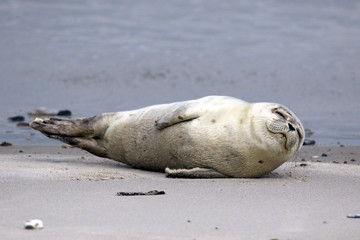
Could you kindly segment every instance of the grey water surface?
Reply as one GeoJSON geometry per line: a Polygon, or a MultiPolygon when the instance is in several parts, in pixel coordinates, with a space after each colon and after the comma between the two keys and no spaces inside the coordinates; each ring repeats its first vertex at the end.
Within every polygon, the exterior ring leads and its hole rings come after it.
{"type": "Polygon", "coordinates": [[[28,112],[42,106],[52,109],[70,109],[75,117],[91,116],[102,113],[140,108],[148,105],[192,99],[208,95],[228,95],[252,102],[277,102],[287,106],[301,119],[305,127],[314,131],[313,138],[321,145],[360,145],[360,1],[354,0],[291,0],[259,0],[255,1],[235,0],[222,1],[210,0],[106,0],[102,1],[88,0],[47,1],[43,0],[2,0],[0,4],[0,141],[7,141],[19,145],[45,145],[60,144],[32,130],[21,128],[6,119],[11,116],[22,115],[29,121],[28,112]]]}

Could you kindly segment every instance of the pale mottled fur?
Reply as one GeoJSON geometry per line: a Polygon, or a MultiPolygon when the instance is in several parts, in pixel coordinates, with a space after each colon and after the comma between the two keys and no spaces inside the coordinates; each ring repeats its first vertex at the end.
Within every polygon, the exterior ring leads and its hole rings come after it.
{"type": "MultiPolygon", "coordinates": [[[[35,120],[31,126],[49,136],[82,148],[101,156],[107,157],[117,161],[122,162],[137,168],[159,171],[163,171],[168,167],[167,174],[177,176],[172,169],[196,169],[192,172],[199,172],[198,168],[212,171],[207,176],[222,177],[259,177],[270,172],[295,155],[302,144],[304,135],[301,123],[289,110],[278,104],[262,103],[251,104],[235,98],[216,96],[211,96],[200,99],[170,104],[157,105],[137,110],[106,114],[90,119],[88,124],[88,134],[83,136],[64,132],[57,133],[53,126],[58,127],[67,123],[54,120],[35,120]],[[286,142],[283,138],[282,134],[270,132],[267,123],[273,121],[285,124],[285,130],[294,139],[295,133],[290,132],[288,122],[297,129],[297,140],[287,149],[286,142]],[[287,120],[279,120],[279,116],[272,110],[279,107],[286,110],[292,117],[287,120]],[[96,150],[102,153],[97,154],[96,150]]],[[[189,173],[188,177],[196,177],[196,174],[189,173]]],[[[66,129],[70,127],[62,127],[66,129]]]]}

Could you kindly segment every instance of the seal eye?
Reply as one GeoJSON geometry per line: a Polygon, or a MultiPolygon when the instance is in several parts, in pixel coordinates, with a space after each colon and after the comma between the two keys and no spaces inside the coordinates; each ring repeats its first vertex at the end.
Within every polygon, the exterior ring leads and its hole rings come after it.
{"type": "Polygon", "coordinates": [[[285,115],[279,111],[276,111],[274,112],[282,118],[286,120],[287,119],[285,115]]]}

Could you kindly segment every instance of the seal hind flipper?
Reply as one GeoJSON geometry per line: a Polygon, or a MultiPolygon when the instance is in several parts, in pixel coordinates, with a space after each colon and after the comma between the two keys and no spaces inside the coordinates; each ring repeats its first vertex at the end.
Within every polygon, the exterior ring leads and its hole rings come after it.
{"type": "Polygon", "coordinates": [[[72,137],[57,135],[46,135],[50,138],[56,139],[73,146],[76,147],[80,148],[100,157],[109,158],[108,155],[106,148],[104,148],[100,142],[102,140],[95,138],[76,137],[72,137]]]}
{"type": "Polygon", "coordinates": [[[90,136],[94,134],[94,130],[92,126],[92,123],[96,117],[92,117],[88,118],[71,119],[63,118],[47,118],[43,119],[37,118],[29,124],[32,128],[41,132],[46,135],[51,135],[51,134],[67,136],[72,137],[86,136],[90,136]]]}
{"type": "Polygon", "coordinates": [[[187,169],[173,169],[167,168],[165,169],[166,177],[177,178],[228,178],[229,176],[223,174],[218,172],[215,170],[206,168],[202,168],[196,167],[197,168],[187,169]]]}
{"type": "Polygon", "coordinates": [[[39,131],[45,135],[50,138],[56,139],[73,146],[81,148],[91,153],[101,157],[108,157],[107,149],[102,146],[102,140],[105,129],[101,131],[97,130],[95,132],[94,123],[102,118],[96,117],[91,117],[89,118],[70,119],[56,118],[49,118],[43,119],[37,118],[30,123],[31,128],[39,131]]]}

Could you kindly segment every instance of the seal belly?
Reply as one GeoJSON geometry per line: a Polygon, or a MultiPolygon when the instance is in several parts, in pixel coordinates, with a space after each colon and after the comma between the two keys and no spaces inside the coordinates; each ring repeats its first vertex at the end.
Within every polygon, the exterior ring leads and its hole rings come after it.
{"type": "MultiPolygon", "coordinates": [[[[233,112],[230,119],[228,113],[224,113],[223,110],[215,111],[213,105],[211,112],[205,113],[198,118],[180,122],[160,130],[155,127],[155,123],[160,116],[167,113],[170,106],[161,105],[130,112],[124,112],[119,120],[111,126],[110,126],[106,135],[110,158],[130,165],[139,168],[150,170],[162,171],[166,168],[180,169],[181,168],[188,169],[198,167],[211,168],[226,173],[234,172],[234,169],[245,169],[244,162],[245,157],[238,144],[243,144],[242,142],[246,136],[239,136],[236,129],[239,127],[238,114],[231,109],[225,111],[233,112]]],[[[235,107],[237,111],[241,110],[242,116],[246,110],[247,104],[243,103],[235,107]]]]}
{"type": "Polygon", "coordinates": [[[155,126],[155,122],[158,115],[162,113],[163,106],[155,106],[150,108],[128,112],[123,112],[121,117],[109,127],[107,132],[105,135],[110,158],[127,164],[137,168],[159,171],[163,171],[167,167],[183,168],[184,166],[176,157],[170,154],[173,144],[168,144],[172,142],[176,142],[180,135],[173,135],[168,131],[172,132],[174,129],[157,130],[155,126]]]}

